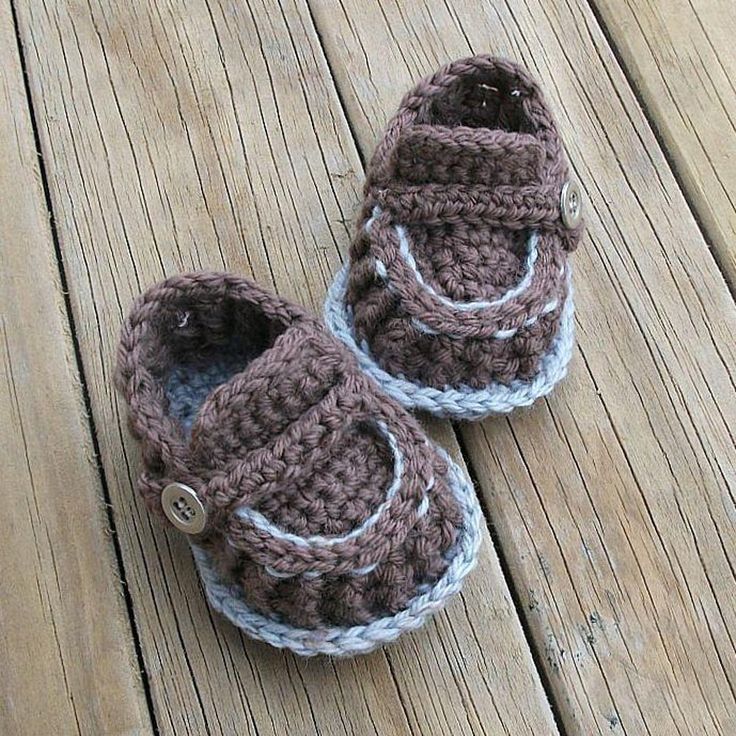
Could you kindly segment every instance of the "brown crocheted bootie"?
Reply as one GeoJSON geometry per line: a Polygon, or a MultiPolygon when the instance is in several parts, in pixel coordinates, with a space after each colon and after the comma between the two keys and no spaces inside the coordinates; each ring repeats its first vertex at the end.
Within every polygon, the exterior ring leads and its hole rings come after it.
{"type": "Polygon", "coordinates": [[[149,290],[136,303],[122,331],[116,384],[128,402],[132,431],[141,443],[145,469],[138,484],[149,508],[189,536],[210,603],[250,635],[306,655],[362,653],[420,625],[454,593],[475,562],[479,541],[479,509],[471,485],[444,453],[428,441],[412,418],[361,372],[349,351],[305,311],[241,278],[226,274],[202,273],[173,277],[149,290]]]}
{"type": "Polygon", "coordinates": [[[558,132],[537,83],[517,64],[484,55],[452,63],[416,86],[402,101],[370,163],[365,190],[365,200],[348,266],[338,275],[326,302],[326,319],[333,332],[354,350],[362,366],[393,397],[406,406],[460,419],[474,419],[526,405],[548,392],[563,376],[573,348],[573,308],[568,253],[574,249],[582,233],[580,191],[570,178],[558,132]]]}

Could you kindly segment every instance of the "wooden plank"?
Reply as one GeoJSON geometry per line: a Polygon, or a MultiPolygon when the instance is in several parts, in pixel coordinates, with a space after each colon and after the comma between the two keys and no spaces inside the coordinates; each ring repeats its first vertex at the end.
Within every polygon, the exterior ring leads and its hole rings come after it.
{"type": "Polygon", "coordinates": [[[685,187],[688,197],[704,226],[717,260],[733,292],[736,288],[736,127],[736,11],[732,0],[592,0],[618,49],[628,74],[633,81],[672,158],[685,187]]]}
{"type": "Polygon", "coordinates": [[[575,257],[579,350],[569,379],[549,400],[513,417],[469,426],[461,432],[548,677],[567,734],[722,734],[735,732],[734,687],[736,678],[734,581],[736,454],[733,429],[736,424],[735,360],[736,308],[655,139],[586,2],[512,2],[457,2],[429,7],[420,2],[344,0],[340,10],[326,0],[313,0],[311,6],[355,134],[367,155],[385,121],[414,80],[452,58],[485,50],[520,58],[540,78],[556,110],[576,173],[586,191],[589,234],[575,257]]]}
{"type": "MultiPolygon", "coordinates": [[[[154,525],[131,487],[138,465],[138,451],[124,429],[124,411],[111,386],[110,367],[121,320],[135,294],[168,272],[199,267],[229,268],[248,274],[317,309],[347,247],[349,224],[359,203],[360,163],[305,3],[285,3],[277,10],[272,3],[133,2],[77,4],[19,1],[18,10],[51,190],[100,445],[158,723],[161,733],[342,734],[557,733],[493,547],[487,538],[480,567],[461,598],[425,630],[384,651],[353,661],[304,661],[244,639],[234,628],[211,616],[202,597],[185,540],[154,525]]],[[[438,429],[451,442],[447,425],[438,429]]]]}
{"type": "Polygon", "coordinates": [[[3,543],[0,547],[0,661],[4,662],[0,694],[0,733],[10,736],[25,734],[151,734],[148,711],[142,688],[107,521],[98,472],[82,398],[45,201],[10,6],[5,2],[0,4],[0,108],[5,111],[0,118],[0,424],[0,465],[3,469],[3,543]]]}

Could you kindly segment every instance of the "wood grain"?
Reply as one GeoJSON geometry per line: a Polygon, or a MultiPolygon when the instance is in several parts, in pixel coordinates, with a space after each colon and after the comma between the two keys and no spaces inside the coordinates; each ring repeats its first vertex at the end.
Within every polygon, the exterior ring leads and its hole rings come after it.
{"type": "MultiPolygon", "coordinates": [[[[427,629],[382,652],[353,661],[301,660],[245,639],[233,628],[212,616],[204,602],[184,539],[153,524],[131,488],[139,463],[137,449],[124,430],[124,410],[111,387],[111,365],[120,323],[135,294],[165,274],[192,268],[229,268],[249,275],[317,309],[347,247],[349,226],[359,205],[360,162],[305,3],[156,2],[57,3],[19,0],[18,13],[60,242],[67,268],[73,311],[131,597],[160,732],[176,734],[555,734],[556,728],[489,538],[478,570],[463,595],[427,629]]],[[[446,425],[438,429],[448,444],[453,440],[446,425]]]]}
{"type": "Polygon", "coordinates": [[[734,580],[736,456],[735,305],[663,154],[587,3],[566,0],[474,3],[373,2],[312,0],[311,6],[355,134],[366,156],[404,91],[419,77],[452,58],[487,50],[521,59],[540,79],[556,111],[576,173],[586,193],[589,234],[575,258],[579,347],[570,378],[549,400],[508,420],[493,420],[461,430],[468,457],[475,472],[558,705],[565,734],[691,735],[735,733],[734,688],[736,681],[734,580]]]}
{"type": "Polygon", "coordinates": [[[730,0],[593,0],[613,41],[618,48],[627,72],[638,90],[652,120],[667,146],[691,203],[702,222],[718,262],[734,294],[736,290],[736,50],[736,5],[730,0]]]}
{"type": "Polygon", "coordinates": [[[48,217],[10,7],[2,1],[0,11],[0,117],[0,403],[0,466],[2,470],[3,543],[0,547],[0,661],[4,662],[0,695],[0,733],[9,736],[32,734],[151,734],[151,730],[120,585],[87,419],[84,409],[48,217]]]}

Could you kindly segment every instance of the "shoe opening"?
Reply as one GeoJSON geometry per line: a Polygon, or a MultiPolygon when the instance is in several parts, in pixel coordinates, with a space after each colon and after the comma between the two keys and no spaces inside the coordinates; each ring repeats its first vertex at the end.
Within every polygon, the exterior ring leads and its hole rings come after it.
{"type": "Polygon", "coordinates": [[[501,130],[513,133],[534,133],[535,126],[525,113],[523,101],[531,92],[526,83],[500,70],[492,69],[478,69],[471,73],[460,77],[443,92],[435,97],[425,113],[425,118],[417,122],[453,127],[460,126],[475,128],[484,128],[501,130]]]}
{"type": "Polygon", "coordinates": [[[195,301],[182,294],[181,299],[170,305],[165,305],[151,321],[147,337],[149,359],[152,373],[162,386],[169,416],[179,422],[186,437],[189,433],[200,407],[213,390],[247,368],[252,361],[269,349],[288,326],[287,320],[266,315],[259,307],[241,300],[226,297],[204,302],[200,297],[195,301]]]}

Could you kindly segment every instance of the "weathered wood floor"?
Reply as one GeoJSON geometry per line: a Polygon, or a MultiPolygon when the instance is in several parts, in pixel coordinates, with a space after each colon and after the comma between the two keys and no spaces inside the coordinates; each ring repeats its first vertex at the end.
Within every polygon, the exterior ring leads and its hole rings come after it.
{"type": "Polygon", "coordinates": [[[736,733],[736,54],[736,8],[731,0],[461,0],[450,2],[329,0],[0,0],[0,423],[4,532],[0,556],[0,734],[422,735],[693,736],[736,733]],[[184,539],[153,524],[131,487],[140,460],[110,381],[118,327],[135,294],[167,273],[205,267],[234,269],[316,309],[347,248],[365,161],[387,117],[413,80],[470,51],[489,51],[520,59],[540,78],[556,111],[577,177],[587,196],[588,236],[575,256],[579,346],[570,378],[550,399],[516,417],[463,427],[437,424],[433,429],[464,460],[476,480],[490,527],[481,565],[460,598],[428,628],[377,654],[351,661],[302,660],[250,641],[208,611],[184,539]]]}

